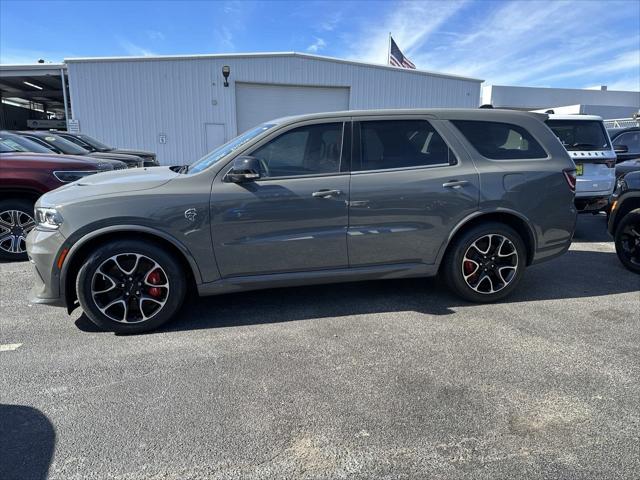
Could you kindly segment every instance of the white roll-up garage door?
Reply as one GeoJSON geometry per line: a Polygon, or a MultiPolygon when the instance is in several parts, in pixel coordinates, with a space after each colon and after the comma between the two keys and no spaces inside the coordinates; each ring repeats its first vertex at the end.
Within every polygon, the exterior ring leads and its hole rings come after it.
{"type": "Polygon", "coordinates": [[[349,87],[317,87],[243,83],[235,83],[238,133],[241,133],[259,124],[272,119],[292,115],[330,111],[349,110],[349,87]]]}

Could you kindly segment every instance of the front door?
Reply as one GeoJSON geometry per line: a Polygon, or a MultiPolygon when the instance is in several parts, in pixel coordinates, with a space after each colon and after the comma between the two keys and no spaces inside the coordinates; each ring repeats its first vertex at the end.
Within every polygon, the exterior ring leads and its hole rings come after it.
{"type": "MultiPolygon", "coordinates": [[[[416,118],[392,120],[385,119],[362,121],[354,124],[354,153],[350,195],[348,242],[350,265],[355,266],[407,263],[434,263],[439,250],[456,223],[477,209],[479,201],[479,177],[475,167],[468,158],[456,156],[443,137],[434,127],[437,122],[416,118]]],[[[441,125],[440,130],[446,132],[446,127],[441,125]]]]}
{"type": "Polygon", "coordinates": [[[292,129],[264,141],[248,154],[260,159],[265,170],[259,180],[241,183],[226,183],[223,177],[228,169],[224,170],[214,182],[211,199],[212,236],[217,263],[222,277],[291,272],[348,267],[346,233],[348,221],[349,174],[342,167],[343,121],[310,124],[292,129]]]}

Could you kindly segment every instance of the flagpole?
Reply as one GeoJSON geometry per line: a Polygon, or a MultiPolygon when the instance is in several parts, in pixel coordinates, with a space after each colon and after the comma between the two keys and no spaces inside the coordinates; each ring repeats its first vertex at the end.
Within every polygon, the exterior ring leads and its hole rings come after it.
{"type": "Polygon", "coordinates": [[[388,47],[388,52],[387,65],[390,65],[391,45],[391,32],[389,32],[388,47]]]}

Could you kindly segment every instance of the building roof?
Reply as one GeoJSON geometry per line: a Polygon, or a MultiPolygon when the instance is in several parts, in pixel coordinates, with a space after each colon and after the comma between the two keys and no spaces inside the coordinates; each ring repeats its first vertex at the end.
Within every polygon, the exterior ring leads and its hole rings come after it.
{"type": "Polygon", "coordinates": [[[474,78],[461,76],[452,74],[415,69],[406,69],[388,65],[377,64],[354,60],[350,60],[312,54],[295,52],[256,52],[254,53],[203,54],[185,55],[134,56],[92,57],[64,58],[65,63],[98,62],[148,61],[194,60],[209,59],[246,58],[290,57],[308,59],[376,68],[388,69],[399,72],[432,76],[461,80],[471,81],[480,83],[485,80],[474,78]]]}

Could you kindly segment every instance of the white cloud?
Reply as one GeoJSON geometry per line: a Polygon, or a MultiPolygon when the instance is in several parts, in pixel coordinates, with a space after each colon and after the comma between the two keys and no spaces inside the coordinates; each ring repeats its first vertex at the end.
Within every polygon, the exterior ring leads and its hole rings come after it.
{"type": "Polygon", "coordinates": [[[324,49],[327,45],[324,39],[316,37],[315,36],[315,40],[312,44],[307,47],[307,51],[315,53],[319,51],[324,49]]]}
{"type": "Polygon", "coordinates": [[[317,28],[318,30],[325,31],[329,32],[334,30],[342,20],[343,14],[340,10],[335,10],[329,14],[325,19],[321,21],[317,28]]]}
{"type": "Polygon", "coordinates": [[[465,16],[468,20],[461,31],[445,38],[434,36],[431,45],[426,45],[410,57],[420,68],[442,71],[481,78],[492,84],[563,85],[582,76],[603,74],[603,80],[628,72],[638,75],[640,71],[632,57],[640,42],[639,35],[620,35],[611,27],[619,17],[621,9],[631,16],[640,16],[639,4],[629,3],[617,4],[574,0],[550,2],[528,1],[513,1],[497,4],[488,2],[480,14],[472,15],[465,12],[465,16]]]}
{"type": "Polygon", "coordinates": [[[155,30],[147,30],[146,33],[149,39],[156,41],[165,39],[165,36],[163,32],[155,30]]]}
{"type": "Polygon", "coordinates": [[[392,13],[385,18],[380,19],[361,25],[355,36],[346,35],[345,40],[351,44],[348,54],[349,58],[375,63],[386,64],[388,53],[388,32],[390,32],[401,50],[413,60],[412,56],[426,43],[428,38],[443,24],[463,7],[466,1],[447,1],[449,2],[433,1],[423,1],[417,2],[407,1],[388,5],[392,13]]]}
{"type": "Polygon", "coordinates": [[[135,44],[128,40],[120,38],[118,42],[121,48],[125,51],[127,55],[134,56],[153,56],[157,54],[148,49],[135,44]]]}

